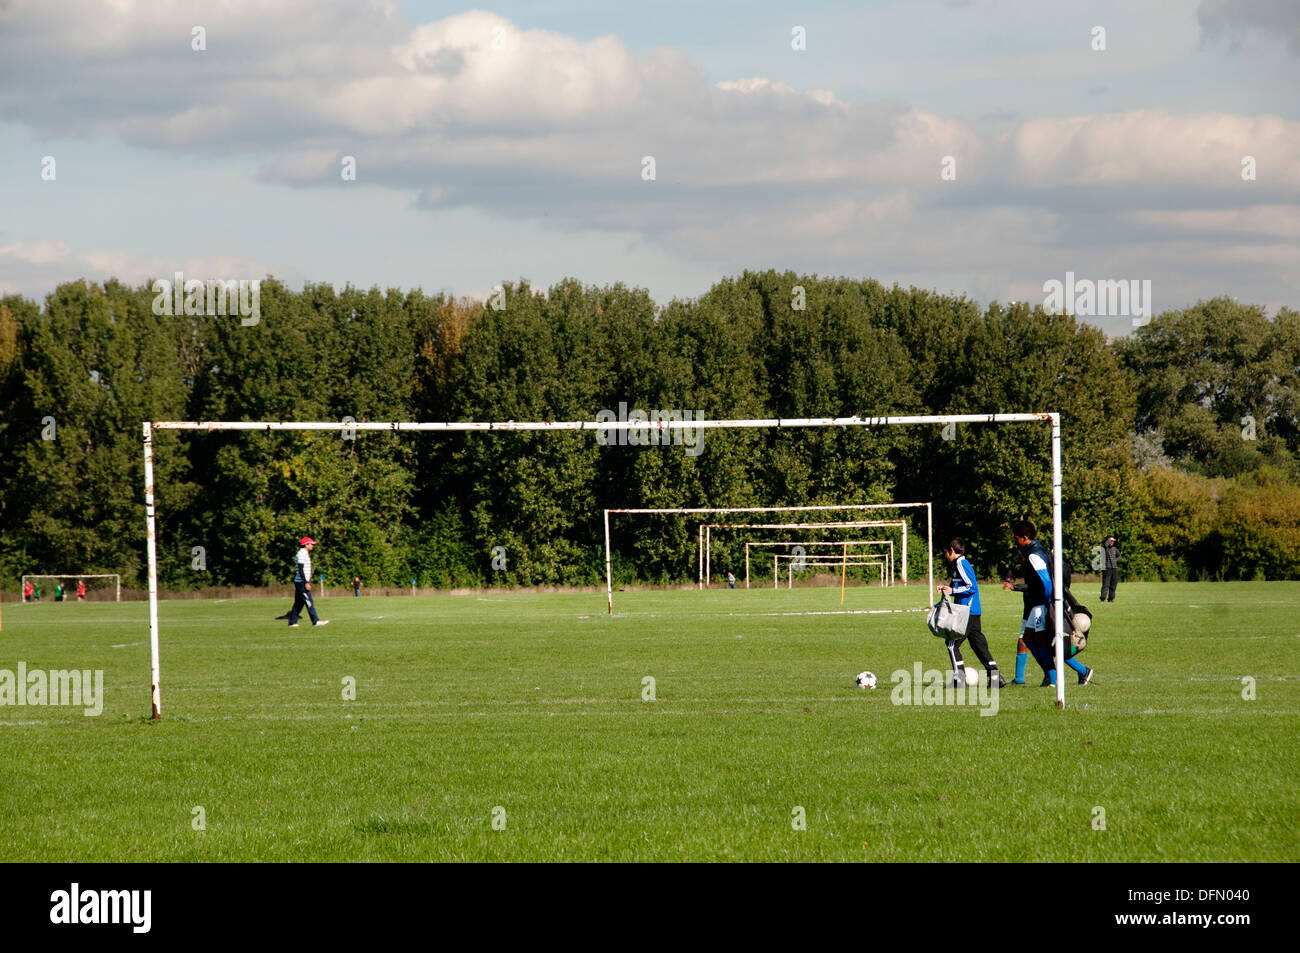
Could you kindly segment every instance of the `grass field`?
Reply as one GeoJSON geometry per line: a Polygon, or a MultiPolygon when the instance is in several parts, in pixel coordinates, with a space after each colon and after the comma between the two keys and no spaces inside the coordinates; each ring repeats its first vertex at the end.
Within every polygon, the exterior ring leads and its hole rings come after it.
{"type": "MultiPolygon", "coordinates": [[[[1300,586],[1295,583],[1121,584],[1118,603],[1097,606],[1092,584],[1077,590],[1096,615],[1093,646],[1082,657],[1099,672],[1094,686],[1067,685],[1067,711],[1058,711],[1031,661],[1030,687],[1003,690],[992,718],[971,707],[901,706],[891,701],[891,672],[944,665],[943,647],[913,615],[770,615],[838,608],[839,593],[830,589],[622,593],[607,618],[602,594],[517,594],[322,600],[329,627],[289,629],[275,620],[290,599],[161,604],[163,721],[149,722],[147,618],[145,604],[5,604],[0,669],[103,669],[105,702],[98,718],[69,707],[0,707],[0,860],[399,860],[975,860],[1195,861],[1300,859],[1300,689],[1294,662],[1300,643],[1300,586]],[[880,676],[880,689],[858,691],[852,677],[864,668],[880,676]],[[1243,676],[1256,678],[1255,699],[1243,699],[1243,676]],[[645,677],[655,678],[655,701],[642,700],[645,677]],[[341,698],[348,677],[355,679],[356,701],[341,698]],[[207,829],[193,827],[200,806],[207,829]],[[793,829],[801,807],[807,829],[793,829]]],[[[1011,670],[1020,596],[986,586],[984,628],[1003,670],[1011,670]]],[[[917,588],[848,591],[852,607],[917,604],[925,595],[917,588]]]]}

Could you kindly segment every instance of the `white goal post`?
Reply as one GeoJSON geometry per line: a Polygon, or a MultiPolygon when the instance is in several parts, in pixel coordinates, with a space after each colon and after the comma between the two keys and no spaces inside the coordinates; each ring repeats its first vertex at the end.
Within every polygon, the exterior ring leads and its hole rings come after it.
{"type": "MultiPolygon", "coordinates": [[[[861,551],[852,553],[852,558],[867,557],[877,557],[883,559],[886,565],[884,585],[891,585],[895,575],[895,549],[893,540],[847,540],[839,542],[830,541],[768,540],[750,540],[745,542],[745,588],[750,589],[750,563],[752,547],[809,547],[820,548],[829,546],[842,548],[844,554],[847,558],[849,546],[861,551]],[[864,547],[883,547],[879,552],[864,547]]],[[[809,560],[817,559],[821,554],[804,554],[805,558],[809,560]]]]}
{"type": "Polygon", "coordinates": [[[26,585],[28,580],[39,580],[50,579],[58,581],[75,580],[110,579],[114,581],[115,593],[115,601],[121,602],[121,574],[26,574],[21,577],[21,585],[20,592],[22,600],[26,602],[26,585]]]}
{"type": "MultiPolygon", "coordinates": [[[[932,548],[932,507],[930,503],[909,502],[903,503],[847,504],[761,507],[677,508],[643,508],[607,510],[606,538],[608,543],[608,513],[636,514],[713,513],[722,514],[745,513],[789,513],[867,511],[924,507],[926,511],[928,548],[932,548]]],[[[710,582],[711,570],[711,529],[716,528],[737,528],[747,526],[756,529],[792,528],[841,528],[896,524],[859,520],[805,524],[699,524],[700,568],[699,588],[706,588],[710,582]]],[[[907,584],[906,569],[906,526],[903,531],[903,585],[907,584]]],[[[932,584],[932,551],[928,556],[932,584]]]]}
{"type": "Polygon", "coordinates": [[[787,588],[793,589],[793,572],[817,568],[836,569],[843,567],[872,566],[878,567],[881,587],[885,587],[885,562],[881,559],[852,559],[831,556],[819,557],[798,556],[791,554],[774,554],[774,589],[779,589],[780,560],[787,559],[788,584],[787,588]]]}
{"type": "MultiPolygon", "coordinates": [[[[590,420],[570,421],[529,421],[375,422],[333,421],[297,422],[273,421],[144,421],[142,425],[151,666],[151,716],[156,719],[161,717],[155,491],[153,465],[153,435],[155,431],[217,432],[221,431],[414,432],[514,432],[652,430],[665,431],[689,427],[701,430],[833,428],[970,424],[1045,423],[1050,425],[1050,446],[1053,540],[1054,618],[1058,708],[1065,708],[1062,592],[1061,427],[1059,412],[1032,413],[968,414],[695,420],[615,421],[590,420]]],[[[608,530],[610,511],[605,510],[607,602],[612,616],[612,572],[608,530]]]]}
{"type": "MultiPolygon", "coordinates": [[[[898,520],[855,520],[812,523],[754,524],[747,523],[701,524],[701,535],[705,538],[701,553],[700,576],[699,588],[707,588],[711,580],[711,546],[713,530],[759,529],[766,530],[803,530],[893,528],[900,528],[902,541],[902,585],[907,585],[907,543],[908,533],[906,521],[898,520]]],[[[927,553],[932,558],[932,533],[927,532],[927,553]]]]}

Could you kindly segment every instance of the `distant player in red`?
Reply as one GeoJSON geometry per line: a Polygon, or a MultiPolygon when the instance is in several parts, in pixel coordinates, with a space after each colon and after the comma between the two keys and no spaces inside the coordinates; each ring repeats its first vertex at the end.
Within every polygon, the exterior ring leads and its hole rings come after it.
{"type": "Polygon", "coordinates": [[[86,588],[84,580],[79,580],[77,587],[77,601],[80,602],[85,601],[86,588]]]}
{"type": "Polygon", "coordinates": [[[24,585],[23,594],[23,601],[28,602],[32,601],[33,591],[33,584],[28,580],[24,585]]]}

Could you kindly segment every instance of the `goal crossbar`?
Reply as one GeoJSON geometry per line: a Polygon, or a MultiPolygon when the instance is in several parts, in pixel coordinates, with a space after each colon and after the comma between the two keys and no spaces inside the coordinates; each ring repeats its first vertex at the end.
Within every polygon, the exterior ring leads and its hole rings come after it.
{"type": "MultiPolygon", "coordinates": [[[[1061,418],[1058,412],[1013,413],[726,419],[704,420],[607,421],[597,420],[559,421],[469,421],[423,422],[401,421],[377,422],[329,421],[301,422],[271,421],[146,421],[142,423],[151,667],[151,714],[154,719],[161,717],[155,489],[153,466],[153,435],[155,431],[221,432],[225,431],[300,432],[312,431],[353,433],[360,432],[573,431],[667,431],[689,428],[697,430],[839,428],[965,424],[1047,423],[1050,427],[1050,441],[1053,541],[1054,617],[1058,707],[1064,708],[1064,654],[1063,650],[1061,476],[1061,418]]],[[[612,577],[608,530],[609,510],[605,510],[607,601],[612,615],[612,577]]]]}

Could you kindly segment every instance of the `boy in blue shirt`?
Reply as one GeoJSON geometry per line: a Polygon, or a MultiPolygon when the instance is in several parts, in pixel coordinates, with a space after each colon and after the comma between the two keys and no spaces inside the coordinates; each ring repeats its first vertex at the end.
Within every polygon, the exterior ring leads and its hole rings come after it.
{"type": "Polygon", "coordinates": [[[956,604],[969,606],[970,612],[966,635],[946,642],[955,675],[955,683],[960,686],[965,684],[964,663],[960,649],[962,639],[968,640],[981,664],[985,667],[989,686],[1004,687],[1006,683],[1000,675],[996,661],[992,657],[985,637],[982,632],[979,587],[974,570],[964,554],[965,544],[962,538],[955,536],[943,550],[943,558],[950,568],[951,576],[949,584],[937,586],[938,591],[951,595],[956,604]]]}

